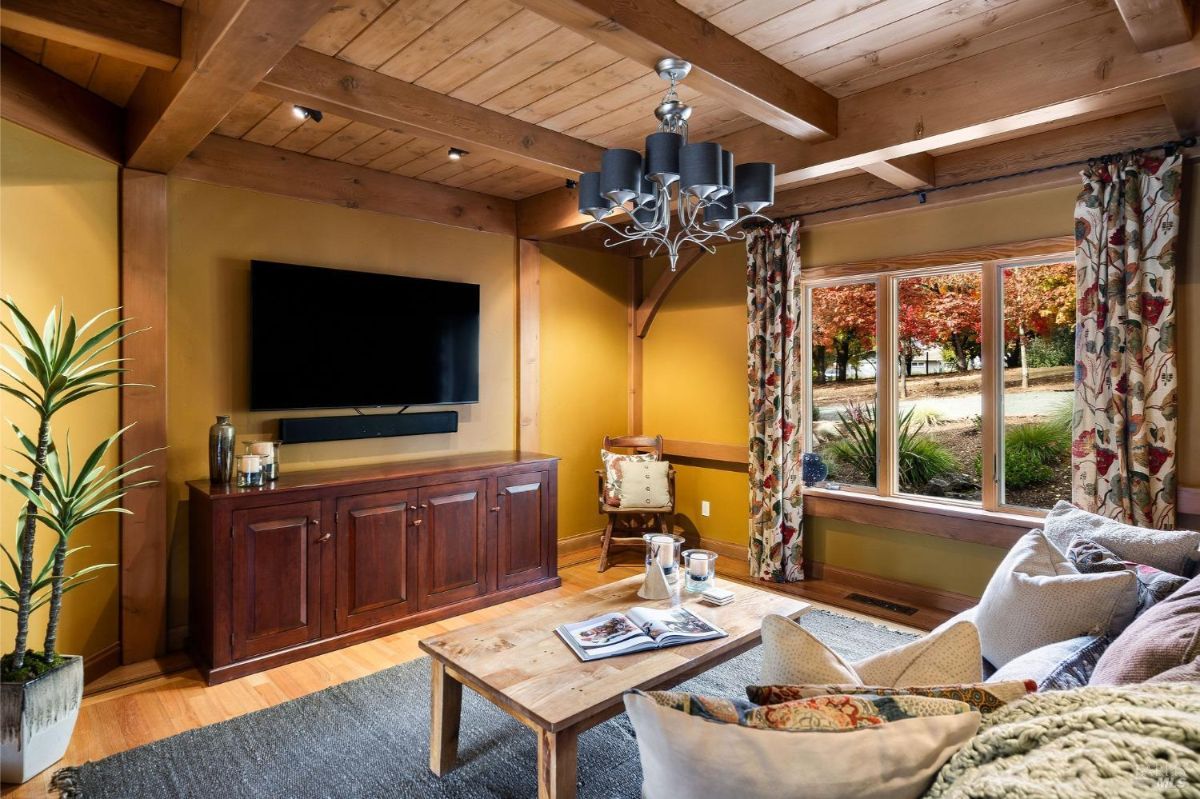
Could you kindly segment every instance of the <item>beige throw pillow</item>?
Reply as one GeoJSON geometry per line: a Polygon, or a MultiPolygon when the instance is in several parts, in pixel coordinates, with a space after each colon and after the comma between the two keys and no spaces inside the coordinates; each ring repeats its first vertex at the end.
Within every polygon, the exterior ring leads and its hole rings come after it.
{"type": "Polygon", "coordinates": [[[615,464],[619,477],[618,486],[619,508],[662,508],[670,505],[668,475],[670,464],[664,461],[623,461],[615,464]]]}
{"type": "Polygon", "coordinates": [[[1049,644],[1087,635],[1097,635],[1123,628],[1132,618],[1137,606],[1136,577],[1131,571],[1080,574],[1040,530],[1031,530],[1014,545],[993,575],[974,614],[984,657],[998,669],[1017,657],[1049,644]]]}
{"type": "Polygon", "coordinates": [[[979,712],[906,719],[857,730],[808,732],[756,729],[733,724],[720,724],[661,705],[645,694],[625,694],[625,705],[636,734],[643,773],[642,799],[675,799],[679,797],[703,797],[707,799],[745,799],[749,797],[802,797],[809,799],[916,799],[924,793],[946,761],[974,735],[981,721],[979,712]]]}
{"type": "Polygon", "coordinates": [[[617,468],[618,464],[628,462],[643,462],[658,461],[658,456],[653,453],[644,453],[631,455],[612,452],[602,449],[601,454],[604,470],[604,504],[613,507],[618,507],[620,502],[620,488],[621,478],[617,468]]]}
{"type": "Polygon", "coordinates": [[[977,683],[982,681],[982,660],[979,635],[974,625],[966,620],[949,623],[920,639],[852,663],[845,660],[797,623],[782,616],[770,615],[763,619],[763,664],[759,683],[764,684],[838,684],[898,687],[977,683]]]}

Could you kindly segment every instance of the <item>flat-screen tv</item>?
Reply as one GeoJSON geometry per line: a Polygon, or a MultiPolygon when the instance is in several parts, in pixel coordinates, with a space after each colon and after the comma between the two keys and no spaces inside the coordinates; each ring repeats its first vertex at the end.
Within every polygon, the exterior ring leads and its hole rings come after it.
{"type": "Polygon", "coordinates": [[[250,409],[269,410],[474,403],[478,401],[480,291],[477,284],[463,283],[261,261],[251,261],[250,409]]]}

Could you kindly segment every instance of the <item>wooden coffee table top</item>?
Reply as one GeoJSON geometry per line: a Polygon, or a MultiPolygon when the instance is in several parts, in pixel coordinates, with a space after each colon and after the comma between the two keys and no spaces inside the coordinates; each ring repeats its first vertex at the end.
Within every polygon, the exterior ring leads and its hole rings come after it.
{"type": "Polygon", "coordinates": [[[611,611],[624,611],[636,606],[668,608],[673,602],[644,600],[636,595],[643,578],[639,574],[562,600],[420,641],[420,648],[443,663],[455,677],[519,719],[556,732],[595,716],[597,724],[621,704],[625,690],[658,687],[690,677],[753,647],[760,640],[761,620],[771,613],[798,619],[811,606],[793,598],[738,583],[721,583],[735,593],[735,601],[720,608],[699,602],[698,596],[681,591],[680,604],[729,633],[723,638],[582,663],[554,631],[561,624],[582,621],[611,611]]]}

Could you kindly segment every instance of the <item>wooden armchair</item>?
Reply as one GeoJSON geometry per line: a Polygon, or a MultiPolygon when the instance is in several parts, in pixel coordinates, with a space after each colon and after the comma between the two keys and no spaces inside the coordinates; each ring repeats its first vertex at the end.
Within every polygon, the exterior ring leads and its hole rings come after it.
{"type": "MultiPolygon", "coordinates": [[[[647,533],[672,533],[674,525],[675,489],[675,472],[672,467],[668,472],[669,505],[662,508],[647,509],[641,508],[623,508],[606,504],[606,477],[603,469],[596,470],[598,481],[598,506],[600,512],[606,514],[608,520],[603,534],[599,567],[600,572],[607,570],[610,549],[614,546],[630,546],[645,547],[645,542],[641,536],[647,533]]],[[[624,454],[653,453],[661,460],[663,453],[663,436],[605,436],[603,444],[605,450],[624,454]]]]}

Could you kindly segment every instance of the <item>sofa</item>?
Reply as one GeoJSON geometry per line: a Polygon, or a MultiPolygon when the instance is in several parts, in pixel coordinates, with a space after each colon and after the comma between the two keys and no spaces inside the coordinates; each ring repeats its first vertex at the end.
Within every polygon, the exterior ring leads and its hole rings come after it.
{"type": "Polygon", "coordinates": [[[796,623],[781,617],[764,621],[761,685],[747,687],[747,699],[703,697],[669,692],[631,693],[625,703],[639,740],[647,799],[691,793],[711,797],[791,796],[868,799],[980,799],[984,797],[1200,797],[1200,532],[1150,530],[1123,524],[1059,503],[1047,516],[1042,530],[1032,530],[1015,543],[992,577],[978,604],[918,640],[855,663],[844,661],[796,623]]]}

